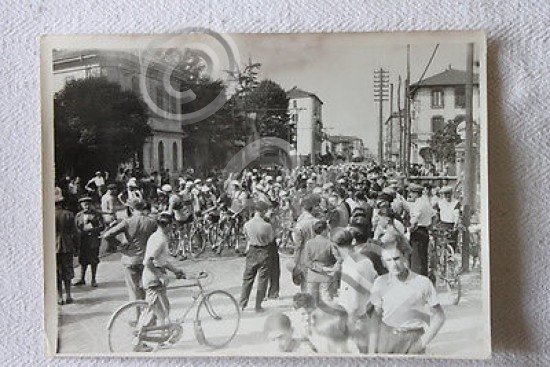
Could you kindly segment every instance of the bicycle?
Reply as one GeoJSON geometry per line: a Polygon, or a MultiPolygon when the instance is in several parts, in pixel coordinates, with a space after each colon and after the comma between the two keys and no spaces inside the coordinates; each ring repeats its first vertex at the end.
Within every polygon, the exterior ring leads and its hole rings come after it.
{"type": "Polygon", "coordinates": [[[172,237],[169,244],[169,251],[171,255],[175,257],[179,255],[183,256],[185,258],[187,254],[190,254],[192,258],[197,258],[206,250],[206,242],[207,236],[203,227],[203,218],[194,218],[192,223],[190,225],[186,225],[182,228],[176,223],[173,224],[172,231],[172,237]]]}
{"type": "Polygon", "coordinates": [[[459,302],[461,297],[461,287],[460,274],[462,269],[461,264],[461,259],[457,259],[457,254],[451,244],[453,240],[453,234],[446,229],[436,227],[430,231],[429,254],[429,277],[432,281],[437,289],[445,289],[447,294],[450,298],[450,303],[456,306],[459,302]]]}
{"type": "Polygon", "coordinates": [[[240,324],[241,312],[234,297],[226,291],[220,290],[205,291],[201,280],[209,277],[208,272],[201,272],[196,275],[187,274],[186,278],[194,282],[169,288],[169,290],[194,287],[198,288],[198,293],[193,294],[191,303],[178,319],[172,322],[167,322],[160,311],[155,305],[143,300],[131,301],[118,308],[112,315],[107,325],[107,335],[109,350],[113,353],[124,353],[140,351],[156,351],[161,348],[169,347],[178,342],[182,335],[183,330],[182,326],[186,321],[186,317],[197,304],[193,321],[195,337],[199,343],[214,349],[218,349],[226,346],[234,339],[240,324]]]}
{"type": "Polygon", "coordinates": [[[239,247],[240,240],[244,239],[244,234],[242,220],[240,216],[236,213],[231,215],[231,212],[222,212],[220,216],[218,235],[220,239],[219,243],[217,247],[216,252],[220,256],[224,248],[233,249],[237,251],[239,247]]]}

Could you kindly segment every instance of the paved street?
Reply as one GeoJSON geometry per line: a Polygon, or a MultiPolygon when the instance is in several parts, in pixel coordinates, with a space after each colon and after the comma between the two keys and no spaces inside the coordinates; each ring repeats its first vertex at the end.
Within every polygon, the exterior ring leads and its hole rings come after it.
{"type": "MultiPolygon", "coordinates": [[[[98,271],[99,288],[94,289],[87,285],[79,288],[74,288],[75,304],[60,306],[60,353],[74,354],[108,353],[106,326],[113,311],[127,301],[127,297],[119,255],[115,254],[103,258],[98,271]]],[[[199,344],[194,336],[192,323],[185,323],[182,339],[172,348],[156,352],[162,354],[229,355],[266,355],[274,352],[267,350],[262,331],[265,318],[272,310],[285,311],[290,310],[292,295],[299,290],[290,280],[290,274],[285,266],[289,259],[281,258],[281,298],[276,301],[269,301],[264,303],[268,310],[264,314],[258,315],[250,308],[243,313],[238,334],[229,346],[221,350],[212,350],[199,344]]],[[[482,321],[481,306],[480,277],[479,271],[463,277],[465,292],[458,306],[445,306],[447,320],[439,336],[429,345],[428,354],[444,354],[450,357],[475,353],[482,348],[482,338],[478,327],[482,321]]],[[[236,257],[212,257],[194,261],[186,261],[179,264],[189,271],[206,270],[213,275],[207,282],[207,289],[222,289],[228,291],[237,299],[240,293],[242,270],[244,266],[244,258],[236,257]]],[[[180,289],[169,291],[172,312],[172,316],[181,314],[190,303],[192,288],[180,289]]],[[[174,280],[171,285],[176,285],[178,281],[174,280]]],[[[252,296],[256,295],[253,289],[252,296]]]]}

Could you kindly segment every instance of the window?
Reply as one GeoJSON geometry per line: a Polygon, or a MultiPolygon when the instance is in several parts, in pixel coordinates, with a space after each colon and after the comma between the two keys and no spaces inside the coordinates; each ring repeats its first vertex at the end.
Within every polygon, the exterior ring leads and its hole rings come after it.
{"type": "Polygon", "coordinates": [[[178,164],[178,147],[176,142],[173,142],[173,148],[172,146],[173,154],[173,164],[172,171],[177,173],[179,165],[178,164]]]}
{"type": "Polygon", "coordinates": [[[442,129],[443,129],[445,123],[444,122],[444,118],[441,116],[436,116],[432,117],[432,132],[436,132],[442,129]]]}
{"type": "Polygon", "coordinates": [[[465,101],[466,103],[465,94],[465,87],[463,86],[458,86],[454,88],[455,96],[455,108],[465,108],[465,101]]]}
{"type": "Polygon", "coordinates": [[[164,170],[165,166],[164,153],[164,144],[161,140],[158,144],[158,160],[159,164],[158,166],[159,170],[164,170]]]}
{"type": "Polygon", "coordinates": [[[295,100],[293,100],[293,108],[297,108],[297,101],[295,100]]]}
{"type": "Polygon", "coordinates": [[[431,96],[431,102],[432,108],[444,108],[444,93],[442,89],[436,89],[432,91],[431,96]]]}
{"type": "Polygon", "coordinates": [[[297,122],[298,120],[298,116],[295,112],[293,115],[292,113],[292,120],[293,122],[297,122]]]}
{"type": "Polygon", "coordinates": [[[87,67],[85,70],[85,76],[86,78],[90,78],[92,75],[92,71],[91,67],[87,67]]]}

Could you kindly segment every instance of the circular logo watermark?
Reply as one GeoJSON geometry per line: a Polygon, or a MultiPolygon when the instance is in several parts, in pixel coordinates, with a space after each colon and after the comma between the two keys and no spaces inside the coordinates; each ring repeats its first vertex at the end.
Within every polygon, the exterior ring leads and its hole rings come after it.
{"type": "Polygon", "coordinates": [[[222,35],[210,29],[201,27],[191,27],[180,30],[178,34],[154,37],[140,54],[140,87],[144,101],[153,113],[165,119],[178,121],[183,125],[193,124],[204,120],[216,113],[228,101],[227,87],[231,80],[223,80],[219,93],[202,107],[195,111],[183,113],[178,106],[196,101],[197,97],[193,89],[180,90],[174,87],[174,79],[185,78],[190,86],[199,78],[212,77],[214,72],[224,73],[229,78],[229,71],[233,72],[237,70],[237,62],[240,58],[237,47],[229,35],[222,35]],[[220,48],[225,55],[220,55],[220,48]]]}

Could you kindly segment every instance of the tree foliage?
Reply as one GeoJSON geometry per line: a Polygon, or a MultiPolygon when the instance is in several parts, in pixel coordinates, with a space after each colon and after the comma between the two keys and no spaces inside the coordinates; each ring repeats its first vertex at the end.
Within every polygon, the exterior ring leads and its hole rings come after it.
{"type": "Polygon", "coordinates": [[[124,91],[119,84],[110,82],[105,77],[99,78],[88,78],[69,81],[62,90],[55,95],[54,102],[55,151],[56,173],[60,175],[67,173],[86,177],[91,175],[94,171],[100,169],[114,173],[118,165],[140,154],[145,139],[152,133],[147,123],[147,110],[142,100],[131,91],[124,91]]]}
{"type": "Polygon", "coordinates": [[[247,104],[251,109],[256,111],[256,118],[257,128],[261,137],[275,137],[289,141],[293,132],[289,124],[288,105],[288,100],[286,93],[280,85],[267,79],[260,82],[258,86],[251,93],[248,98],[249,102],[247,104]]]}
{"type": "Polygon", "coordinates": [[[437,162],[451,163],[455,162],[456,154],[456,146],[463,141],[457,131],[458,126],[462,120],[461,118],[456,118],[456,119],[448,121],[443,128],[434,132],[429,142],[431,153],[437,162]]]}

